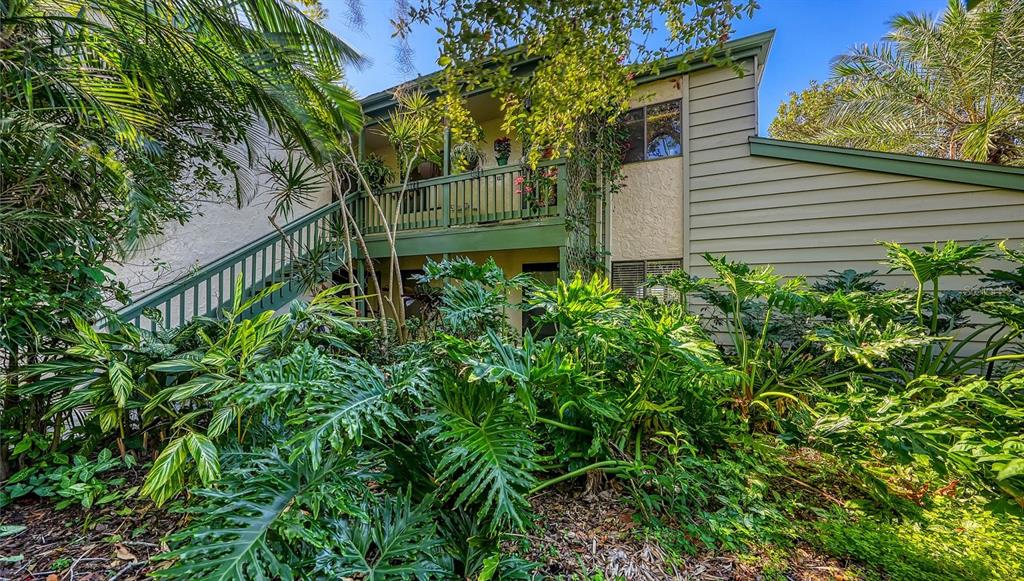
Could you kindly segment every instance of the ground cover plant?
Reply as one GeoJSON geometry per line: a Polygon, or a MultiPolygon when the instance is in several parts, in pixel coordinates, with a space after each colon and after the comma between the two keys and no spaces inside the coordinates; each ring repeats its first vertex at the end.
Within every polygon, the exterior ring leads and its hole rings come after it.
{"type": "MultiPolygon", "coordinates": [[[[700,555],[748,553],[758,557],[728,561],[730,574],[791,574],[806,561],[856,577],[1010,579],[1021,577],[1020,520],[1024,487],[1021,332],[1024,328],[1024,253],[1004,245],[948,243],[915,248],[886,243],[887,265],[916,281],[908,290],[885,290],[867,274],[835,273],[810,284],[722,257],[706,256],[716,276],[700,280],[679,272],[649,281],[666,299],[625,300],[600,275],[545,286],[524,275],[508,277],[494,264],[457,259],[428,263],[419,279],[437,290],[434,308],[407,341],[360,316],[347,286],[335,286],[293,304],[289,312],[242,316],[261,296],[237,301],[220,316],[150,333],[126,326],[100,333],[79,318],[64,338],[68,347],[21,371],[21,395],[47,401],[46,415],[74,418],[59,435],[30,432],[5,435],[21,468],[0,488],[6,516],[35,501],[87,515],[132,506],[173,515],[174,528],[144,570],[162,578],[526,578],[536,576],[680,574],[700,555]],[[577,507],[579,497],[615,516],[611,525],[590,515],[605,542],[643,548],[647,561],[630,564],[571,547],[575,562],[561,558],[557,539],[544,524],[570,518],[549,506],[577,507]],[[522,335],[507,324],[508,309],[538,309],[551,336],[522,335]],[[965,274],[982,277],[968,291],[943,291],[965,274]],[[1001,258],[1001,269],[981,269],[986,258],[1001,258]]],[[[34,523],[5,516],[3,546],[26,547],[18,540],[34,523]]],[[[4,566],[16,571],[31,554],[5,554],[4,566]]],[[[88,515],[72,526],[91,527],[88,515]]]]}

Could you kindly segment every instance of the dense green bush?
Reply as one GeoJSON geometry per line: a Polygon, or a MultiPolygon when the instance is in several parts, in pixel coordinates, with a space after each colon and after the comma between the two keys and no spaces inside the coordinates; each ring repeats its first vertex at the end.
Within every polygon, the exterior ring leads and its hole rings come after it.
{"type": "MultiPolygon", "coordinates": [[[[900,578],[904,566],[923,572],[944,565],[932,544],[905,558],[884,536],[952,518],[930,509],[940,491],[999,510],[1020,510],[1024,375],[1018,369],[1024,300],[1012,270],[988,272],[986,285],[966,293],[941,293],[943,278],[979,272],[979,261],[997,251],[992,246],[947,244],[918,250],[888,244],[889,262],[919,282],[910,291],[884,291],[868,277],[843,272],[809,287],[800,279],[783,280],[771,270],[707,256],[717,276],[700,280],[678,273],[651,282],[676,293],[671,301],[624,301],[601,276],[544,286],[523,275],[507,279],[493,261],[479,265],[463,260],[427,263],[420,281],[437,289],[436,313],[426,312],[417,340],[401,344],[358,317],[345,287],[334,287],[284,313],[241,317],[261,296],[234,303],[221,317],[151,334],[126,327],[99,333],[80,320],[68,340],[71,348],[25,371],[26,392],[51,401],[53,413],[86,413],[65,439],[93,447],[116,445],[124,453],[156,458],[140,492],[161,505],[189,490],[190,526],[170,538],[172,565],[158,574],[170,578],[332,576],[387,578],[520,575],[530,568],[498,549],[506,533],[530,529],[530,496],[559,483],[577,481],[594,491],[617,478],[639,509],[648,532],[681,552],[769,543],[783,546],[804,534],[797,523],[813,521],[816,543],[832,553],[856,558],[900,578]],[[554,335],[543,339],[513,332],[504,313],[516,307],[537,309],[554,335]],[[855,509],[874,515],[846,521],[855,509]],[[528,298],[519,306],[509,299],[520,292],[528,298]]],[[[1009,571],[1005,561],[983,559],[990,536],[980,531],[972,555],[948,565],[966,577],[987,569],[1009,571]]],[[[1005,249],[1002,256],[1020,264],[1022,255],[1005,249]]]]}
{"type": "Polygon", "coordinates": [[[1019,580],[1024,574],[1024,530],[1019,518],[1004,514],[994,514],[968,502],[941,499],[918,519],[901,521],[867,516],[852,519],[848,514],[836,513],[813,524],[808,539],[832,554],[855,558],[891,578],[910,581],[935,581],[951,579],[978,580],[1019,580]]]}

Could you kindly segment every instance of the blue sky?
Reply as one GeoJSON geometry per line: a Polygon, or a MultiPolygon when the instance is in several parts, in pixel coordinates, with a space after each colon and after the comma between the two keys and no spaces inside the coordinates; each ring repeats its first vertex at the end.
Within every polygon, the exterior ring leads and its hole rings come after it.
{"type": "MultiPolygon", "coordinates": [[[[802,89],[813,79],[821,80],[828,77],[830,59],[855,44],[876,41],[887,31],[886,23],[893,15],[903,12],[941,13],[947,2],[942,0],[760,0],[761,7],[751,19],[737,22],[737,37],[775,28],[776,34],[760,93],[760,134],[764,134],[779,104],[790,92],[802,89]]],[[[329,10],[328,26],[371,59],[370,65],[362,70],[348,72],[348,81],[361,96],[394,86],[417,75],[433,72],[437,67],[436,32],[429,27],[415,28],[412,39],[414,73],[403,72],[398,64],[390,21],[394,14],[395,0],[362,0],[365,23],[360,29],[350,25],[346,0],[327,0],[323,3],[329,10]]]]}

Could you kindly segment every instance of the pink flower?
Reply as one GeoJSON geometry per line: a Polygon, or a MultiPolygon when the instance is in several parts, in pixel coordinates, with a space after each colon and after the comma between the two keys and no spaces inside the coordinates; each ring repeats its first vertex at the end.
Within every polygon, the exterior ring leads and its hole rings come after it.
{"type": "Polygon", "coordinates": [[[524,182],[525,178],[522,176],[517,176],[514,180],[514,184],[518,186],[519,185],[520,185],[524,182]]]}

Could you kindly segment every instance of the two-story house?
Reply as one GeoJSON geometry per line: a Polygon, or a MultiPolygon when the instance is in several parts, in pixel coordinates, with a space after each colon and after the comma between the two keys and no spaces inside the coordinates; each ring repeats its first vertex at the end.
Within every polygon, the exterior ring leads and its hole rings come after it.
{"type": "MultiPolygon", "coordinates": [[[[849,268],[861,271],[878,269],[884,253],[877,240],[892,240],[912,244],[948,240],[973,241],[978,239],[1024,241],[1024,169],[780,141],[758,137],[758,86],[766,67],[773,31],[730,41],[724,49],[742,71],[693,60],[685,67],[665,66],[661,75],[640,79],[629,110],[622,120],[628,141],[622,189],[594,207],[593,230],[575,238],[567,225],[564,161],[550,160],[531,173],[516,162],[521,150],[513,135],[513,161],[502,166],[489,154],[477,169],[457,174],[442,168],[442,175],[417,180],[401,202],[385,189],[376,200],[400,216],[396,246],[403,272],[418,270],[428,257],[465,256],[479,260],[492,257],[509,275],[529,271],[546,280],[569,274],[575,244],[596,244],[605,251],[605,267],[614,285],[630,296],[642,296],[647,275],[681,268],[699,276],[711,273],[701,256],[706,251],[755,264],[773,264],[781,274],[814,276],[849,268]],[[536,185],[530,196],[523,196],[523,182],[536,185]]],[[[137,319],[142,305],[161,308],[172,322],[217,308],[219,296],[230,294],[214,286],[214,276],[229,277],[244,271],[253,287],[273,278],[284,258],[276,250],[275,233],[261,226],[265,237],[185,279],[141,301],[128,315],[137,319]]],[[[368,121],[361,148],[393,161],[392,145],[374,128],[396,105],[392,91],[382,91],[361,101],[368,121]]],[[[467,96],[468,108],[484,130],[483,151],[502,135],[499,101],[486,91],[467,96]]],[[[363,225],[370,258],[386,258],[390,249],[364,195],[351,206],[363,225]]],[[[310,235],[331,212],[329,204],[297,220],[286,232],[310,235]]],[[[217,230],[252,229],[251,216],[239,219],[220,212],[217,230]]],[[[884,272],[880,277],[892,283],[905,282],[884,272]]],[[[172,236],[190,237],[187,225],[172,236]]],[[[519,313],[512,313],[512,324],[522,326],[519,313]]]]}

